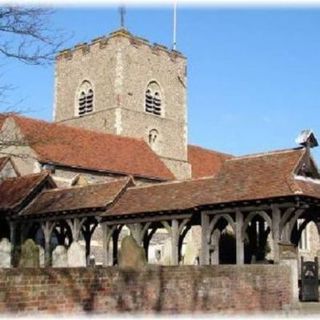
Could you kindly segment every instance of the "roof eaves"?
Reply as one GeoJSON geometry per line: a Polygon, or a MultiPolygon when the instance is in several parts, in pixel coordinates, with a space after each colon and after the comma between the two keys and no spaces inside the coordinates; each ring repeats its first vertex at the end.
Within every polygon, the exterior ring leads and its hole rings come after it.
{"type": "Polygon", "coordinates": [[[170,179],[174,180],[175,179],[173,174],[171,178],[167,178],[152,176],[150,174],[150,176],[132,173],[122,172],[123,171],[106,170],[89,167],[85,167],[79,166],[69,165],[61,162],[57,162],[51,161],[47,159],[41,158],[39,156],[39,162],[43,164],[43,163],[50,164],[61,167],[65,168],[69,168],[82,170],[87,171],[93,171],[101,173],[105,173],[117,175],[128,176],[132,176],[136,178],[159,181],[170,181],[170,179]]]}

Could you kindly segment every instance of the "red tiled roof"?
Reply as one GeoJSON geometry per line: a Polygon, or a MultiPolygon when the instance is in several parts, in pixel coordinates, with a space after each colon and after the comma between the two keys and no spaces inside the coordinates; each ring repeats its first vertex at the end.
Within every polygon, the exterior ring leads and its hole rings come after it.
{"type": "MultiPolygon", "coordinates": [[[[163,183],[150,186],[128,188],[127,190],[117,203],[106,212],[105,216],[114,215],[136,214],[136,213],[190,209],[198,206],[241,201],[262,199],[294,195],[298,193],[303,193],[298,187],[294,178],[294,174],[297,167],[300,162],[305,155],[305,149],[293,149],[289,150],[261,154],[244,157],[233,158],[225,161],[217,175],[210,178],[205,178],[179,182],[163,183]]],[[[318,198],[320,198],[320,191],[316,190],[318,198]]]]}
{"type": "Polygon", "coordinates": [[[130,175],[161,180],[168,180],[175,179],[173,175],[165,165],[143,140],[119,136],[72,127],[61,124],[47,122],[19,116],[11,116],[18,125],[28,142],[38,155],[40,162],[48,162],[65,166],[130,175]]]}
{"type": "Polygon", "coordinates": [[[225,160],[232,158],[233,156],[231,155],[210,150],[197,146],[192,145],[188,145],[188,161],[192,167],[192,178],[196,178],[212,176],[216,174],[220,169],[225,160]]]}
{"type": "Polygon", "coordinates": [[[13,210],[23,204],[23,203],[36,189],[40,189],[46,182],[49,182],[51,186],[55,186],[54,183],[49,176],[47,172],[41,172],[43,173],[32,174],[19,177],[9,178],[3,181],[0,185],[0,211],[13,210]]]}
{"type": "Polygon", "coordinates": [[[89,210],[105,208],[115,200],[127,186],[133,184],[132,179],[128,178],[117,179],[106,183],[96,184],[86,186],[49,190],[42,192],[39,197],[21,212],[21,216],[30,215],[34,215],[54,213],[64,213],[68,211],[91,209],[89,210]]]}

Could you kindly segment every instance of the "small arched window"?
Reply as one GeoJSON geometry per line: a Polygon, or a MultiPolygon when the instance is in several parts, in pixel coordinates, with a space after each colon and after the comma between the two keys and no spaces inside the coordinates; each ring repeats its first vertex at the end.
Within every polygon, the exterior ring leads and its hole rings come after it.
{"type": "Polygon", "coordinates": [[[148,86],[145,95],[145,111],[148,113],[154,114],[160,116],[161,116],[162,110],[162,103],[159,85],[154,81],[153,81],[148,84],[148,86]]]}
{"type": "Polygon", "coordinates": [[[151,129],[148,134],[148,140],[149,144],[153,151],[154,150],[158,150],[159,144],[159,132],[155,129],[151,129]]]}
{"type": "Polygon", "coordinates": [[[152,145],[156,143],[158,136],[159,133],[158,132],[156,129],[153,129],[149,131],[149,137],[148,135],[149,144],[152,145]]]}
{"type": "Polygon", "coordinates": [[[79,116],[83,116],[93,111],[94,99],[94,91],[93,91],[91,83],[88,81],[84,81],[81,85],[79,90],[78,99],[78,114],[79,116]]]}

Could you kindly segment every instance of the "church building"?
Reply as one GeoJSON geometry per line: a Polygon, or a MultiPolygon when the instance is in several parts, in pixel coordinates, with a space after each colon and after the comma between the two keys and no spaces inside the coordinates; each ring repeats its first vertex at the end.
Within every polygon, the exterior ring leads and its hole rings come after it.
{"type": "MultiPolygon", "coordinates": [[[[59,246],[69,248],[75,242],[80,242],[85,249],[85,265],[93,255],[97,263],[108,265],[117,263],[118,241],[125,228],[144,249],[149,261],[167,264],[184,264],[253,263],[257,262],[278,263],[281,255],[280,242],[284,242],[312,257],[318,254],[318,232],[320,224],[316,210],[320,197],[320,175],[309,149],[317,144],[314,135],[308,131],[297,148],[239,157],[188,144],[187,91],[187,59],[182,53],[133,35],[122,28],[110,34],[61,52],[56,56],[53,122],[38,120],[15,114],[0,114],[0,208],[2,223],[0,230],[0,238],[7,238],[15,248],[31,237],[40,247],[44,254],[42,263],[48,266],[53,263],[55,250],[59,246]],[[225,248],[232,248],[232,257],[224,252],[221,241],[224,236],[225,248]]],[[[18,265],[18,249],[13,249],[10,265],[18,265]]]]}

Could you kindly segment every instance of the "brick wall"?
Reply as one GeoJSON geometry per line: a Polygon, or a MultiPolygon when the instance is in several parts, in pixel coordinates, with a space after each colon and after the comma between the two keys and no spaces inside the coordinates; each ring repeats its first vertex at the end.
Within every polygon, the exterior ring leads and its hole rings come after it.
{"type": "Polygon", "coordinates": [[[0,313],[17,312],[21,313],[34,311],[48,313],[60,312],[65,313],[114,313],[121,312],[140,313],[152,313],[156,312],[165,313],[221,312],[232,313],[260,311],[276,311],[282,309],[291,302],[290,279],[290,269],[284,266],[249,265],[240,267],[232,266],[210,266],[150,267],[143,272],[127,271],[122,271],[114,267],[102,268],[20,269],[0,269],[0,313]]]}

